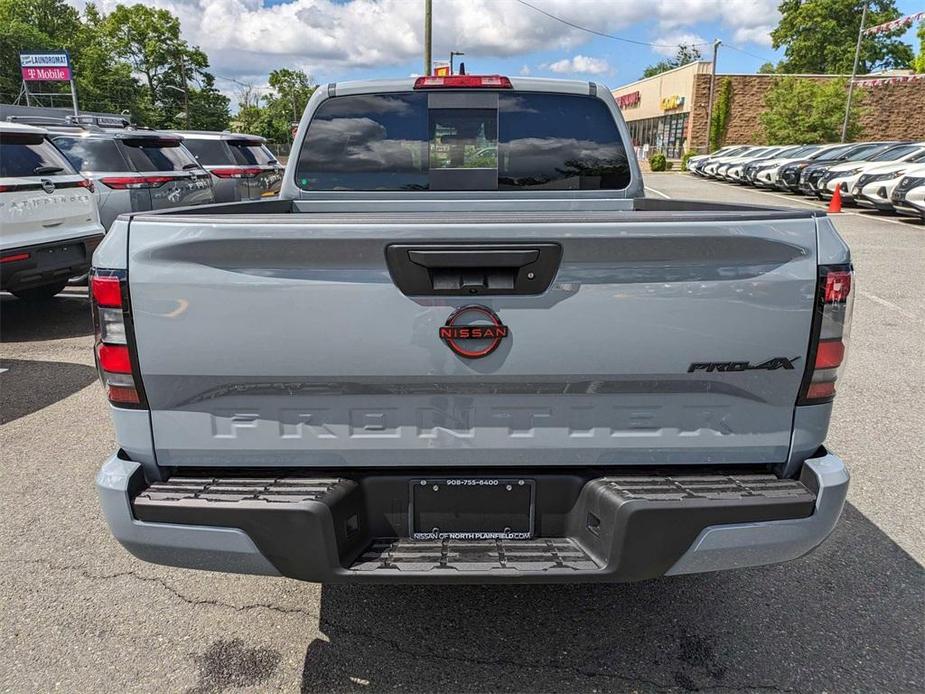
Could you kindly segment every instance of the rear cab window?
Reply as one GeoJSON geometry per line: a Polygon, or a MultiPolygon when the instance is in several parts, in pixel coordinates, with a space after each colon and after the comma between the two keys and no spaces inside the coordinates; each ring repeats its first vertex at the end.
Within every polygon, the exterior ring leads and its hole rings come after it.
{"type": "Polygon", "coordinates": [[[219,139],[210,139],[190,138],[188,137],[183,140],[183,144],[201,165],[227,165],[234,164],[235,162],[229,149],[223,141],[219,139]]]}
{"type": "Polygon", "coordinates": [[[12,132],[3,132],[0,136],[0,177],[22,177],[64,175],[72,175],[76,172],[69,162],[48,139],[39,134],[12,132]]]}
{"type": "Polygon", "coordinates": [[[330,98],[320,105],[310,124],[296,166],[295,181],[302,190],[568,190],[619,190],[628,186],[631,176],[626,150],[611,112],[601,100],[589,96],[534,92],[457,91],[449,90],[354,95],[330,98]]]}
{"type": "Polygon", "coordinates": [[[114,140],[61,136],[52,138],[54,143],[64,154],[77,170],[84,172],[117,172],[125,170],[129,167],[114,140]]]}
{"type": "Polygon", "coordinates": [[[198,167],[196,160],[181,144],[180,139],[156,138],[144,137],[146,138],[129,138],[120,140],[124,152],[135,171],[145,172],[183,171],[198,167]]]}
{"type": "Polygon", "coordinates": [[[266,165],[275,163],[275,158],[269,150],[261,143],[248,140],[228,140],[234,163],[240,165],[266,165]]]}

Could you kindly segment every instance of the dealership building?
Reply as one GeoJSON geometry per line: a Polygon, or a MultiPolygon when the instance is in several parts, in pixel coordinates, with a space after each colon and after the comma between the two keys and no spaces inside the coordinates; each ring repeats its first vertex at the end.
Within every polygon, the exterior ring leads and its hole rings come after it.
{"type": "MultiPolygon", "coordinates": [[[[613,94],[629,127],[634,144],[642,155],[659,150],[671,158],[679,158],[686,150],[707,151],[711,62],[697,61],[614,89],[613,94]]],[[[869,82],[860,84],[858,91],[863,92],[860,122],[863,139],[874,140],[896,139],[925,140],[925,79],[912,79],[905,72],[864,76],[869,82]]],[[[762,143],[764,137],[759,115],[764,111],[766,94],[784,74],[718,74],[715,79],[717,94],[722,82],[728,79],[730,84],[731,106],[725,143],[762,143]]],[[[843,79],[844,76],[822,75],[786,75],[816,80],[843,79]]]]}

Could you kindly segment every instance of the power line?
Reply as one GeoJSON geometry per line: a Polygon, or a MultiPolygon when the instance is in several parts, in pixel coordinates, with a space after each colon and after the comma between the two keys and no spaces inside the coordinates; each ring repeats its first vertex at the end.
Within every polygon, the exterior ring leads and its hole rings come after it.
{"type": "MultiPolygon", "coordinates": [[[[516,0],[521,4],[547,17],[560,22],[566,25],[597,36],[642,46],[657,48],[678,48],[682,45],[693,47],[710,46],[710,42],[683,44],[662,44],[640,41],[617,36],[603,32],[598,31],[575,23],[553,14],[533,5],[525,0],[516,0]]],[[[757,55],[729,43],[723,41],[723,45],[756,59],[773,63],[773,59],[766,57],[757,55]]]]}
{"type": "MultiPolygon", "coordinates": [[[[592,29],[575,23],[550,13],[523,0],[516,0],[521,4],[552,19],[572,27],[591,34],[610,39],[638,45],[659,48],[678,48],[681,44],[659,44],[635,40],[617,36],[592,29]]],[[[692,47],[712,45],[708,42],[703,43],[683,44],[692,47]]]]}
{"type": "Polygon", "coordinates": [[[216,78],[235,83],[241,86],[250,87],[254,87],[254,85],[241,81],[237,79],[224,76],[211,72],[212,76],[216,78]]]}
{"type": "Polygon", "coordinates": [[[734,45],[729,43],[723,42],[723,44],[726,48],[730,48],[744,54],[749,56],[758,60],[762,60],[766,62],[773,62],[775,59],[764,56],[756,55],[734,45]]]}

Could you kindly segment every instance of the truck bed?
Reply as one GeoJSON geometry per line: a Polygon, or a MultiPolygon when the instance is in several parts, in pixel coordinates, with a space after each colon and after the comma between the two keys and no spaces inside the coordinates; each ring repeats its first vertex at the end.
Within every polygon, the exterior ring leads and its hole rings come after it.
{"type": "Polygon", "coordinates": [[[590,197],[580,199],[534,196],[522,193],[515,197],[493,195],[485,198],[447,194],[408,195],[404,196],[346,193],[324,195],[312,200],[265,200],[187,207],[130,215],[135,219],[170,217],[189,219],[201,224],[204,217],[225,223],[237,222],[354,224],[368,221],[368,214],[375,213],[379,222],[391,224],[409,221],[410,214],[416,223],[461,223],[616,222],[643,221],[650,222],[683,221],[746,221],[807,218],[826,216],[821,210],[709,202],[679,199],[590,197]]]}

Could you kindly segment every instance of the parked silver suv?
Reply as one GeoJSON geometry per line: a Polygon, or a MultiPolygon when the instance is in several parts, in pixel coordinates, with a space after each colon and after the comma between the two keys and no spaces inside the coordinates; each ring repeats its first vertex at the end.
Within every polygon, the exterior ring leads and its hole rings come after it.
{"type": "Polygon", "coordinates": [[[196,131],[177,131],[184,139],[184,145],[195,157],[200,164],[211,173],[216,202],[229,202],[260,199],[278,195],[281,185],[283,168],[266,146],[266,140],[262,137],[237,133],[196,131]]]}
{"type": "Polygon", "coordinates": [[[215,201],[209,175],[182,145],[183,138],[176,134],[132,127],[122,120],[82,117],[77,120],[45,125],[53,142],[77,170],[95,183],[102,225],[108,230],[113,221],[122,213],[153,210],[211,203],[215,201]]]}

